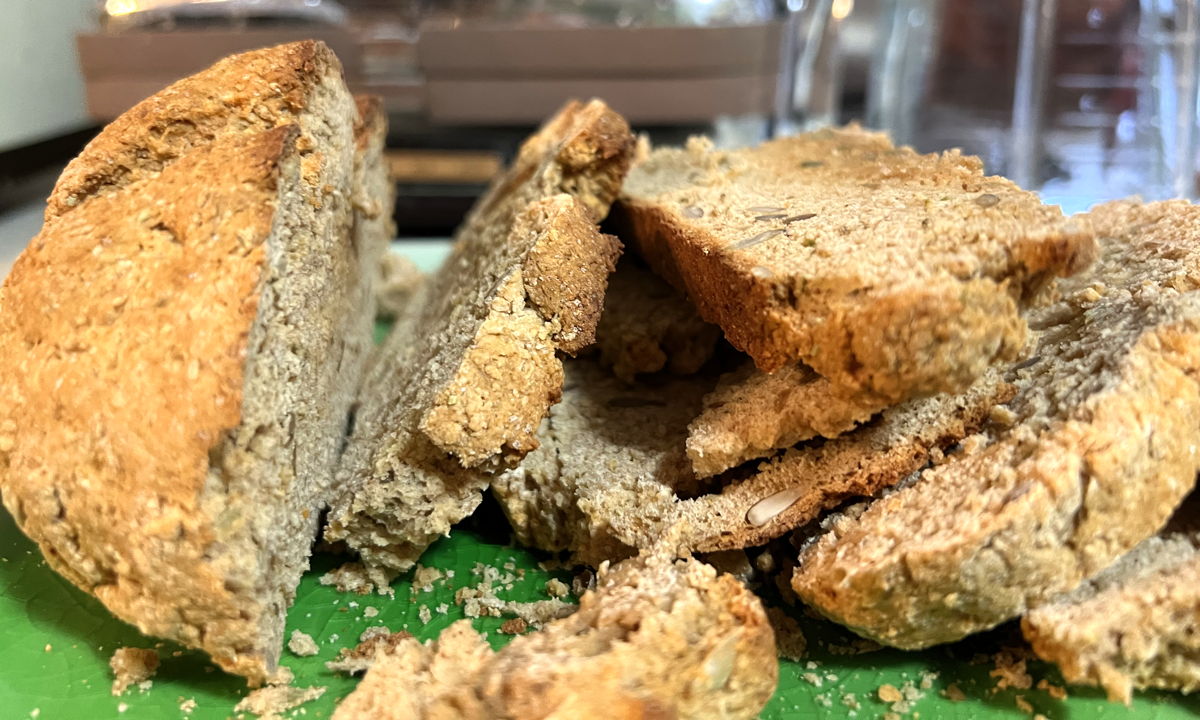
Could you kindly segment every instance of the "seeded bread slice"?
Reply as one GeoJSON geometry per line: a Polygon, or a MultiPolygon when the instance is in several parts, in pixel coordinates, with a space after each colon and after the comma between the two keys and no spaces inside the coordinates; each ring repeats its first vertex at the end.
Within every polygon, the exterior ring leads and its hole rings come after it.
{"type": "Polygon", "coordinates": [[[333,456],[341,442],[353,386],[343,382],[338,344],[348,325],[347,306],[355,301],[353,261],[340,249],[349,244],[330,185],[349,195],[353,106],[343,87],[341,102],[327,110],[326,169],[315,186],[305,174],[295,126],[229,135],[191,151],[151,177],[87,201],[45,226],[15,264],[0,295],[0,496],[24,532],[37,541],[51,566],[141,631],[204,650],[224,669],[259,684],[277,669],[286,611],[307,561],[319,514],[330,498],[333,456]],[[313,284],[308,272],[332,264],[335,272],[313,284]]]}
{"type": "Polygon", "coordinates": [[[1193,515],[1196,502],[1190,501],[1166,530],[1159,535],[1149,539],[1071,593],[1031,610],[1021,622],[1024,634],[1040,657],[1058,664],[1068,682],[1104,686],[1110,700],[1130,703],[1133,688],[1157,688],[1193,692],[1200,688],[1200,526],[1193,515]]]}
{"type": "Polygon", "coordinates": [[[632,383],[639,374],[653,373],[666,369],[677,375],[686,375],[698,372],[711,357],[720,337],[720,329],[701,320],[693,307],[676,291],[630,257],[620,263],[610,279],[602,312],[596,332],[596,342],[603,364],[621,379],[632,383]]]}
{"type": "Polygon", "coordinates": [[[778,678],[773,633],[759,600],[736,580],[694,560],[674,562],[660,558],[638,558],[602,570],[596,590],[585,593],[575,614],[548,624],[541,630],[515,639],[496,653],[466,620],[453,624],[430,646],[408,639],[376,660],[359,685],[336,710],[334,720],[387,719],[421,720],[437,718],[537,720],[584,718],[755,718],[772,694],[778,678]]]}
{"type": "Polygon", "coordinates": [[[984,177],[980,160],[953,152],[922,156],[907,148],[894,148],[884,135],[849,128],[824,130],[769,142],[755,148],[724,152],[697,138],[684,149],[658,148],[629,175],[616,216],[623,235],[659,274],[687,293],[705,319],[720,325],[731,344],[748,353],[765,373],[802,361],[847,395],[868,395],[888,404],[932,392],[965,390],[992,362],[1014,358],[1023,345],[1025,326],[1018,314],[1019,304],[1054,276],[1070,274],[1089,264],[1095,250],[1091,230],[1000,177],[984,177]]]}
{"type": "Polygon", "coordinates": [[[610,375],[590,359],[569,361],[563,401],[554,407],[539,432],[541,444],[517,469],[498,475],[491,487],[522,542],[548,551],[572,550],[579,561],[590,565],[661,545],[676,553],[733,549],[756,545],[783,534],[849,498],[870,495],[903,479],[986,422],[993,406],[1011,395],[998,372],[989,372],[968,394],[920,399],[889,409],[873,422],[838,439],[798,446],[756,467],[714,478],[713,487],[696,480],[684,448],[688,422],[713,384],[712,376],[699,375],[680,379],[657,377],[630,386],[610,375]]]}
{"type": "Polygon", "coordinates": [[[439,272],[427,279],[391,333],[364,384],[356,424],[341,463],[340,481],[343,492],[331,509],[326,536],[344,541],[361,554],[374,583],[384,585],[397,573],[411,567],[423,549],[476,507],[489,478],[480,471],[515,461],[537,445],[534,432],[549,407],[561,395],[562,369],[556,351],[575,352],[592,341],[608,275],[614,267],[620,243],[595,228],[631,162],[634,142],[623,119],[597,100],[586,104],[570,103],[524,144],[514,164],[491,187],[465,221],[449,258],[439,272]]]}
{"type": "Polygon", "coordinates": [[[1035,355],[1012,374],[1018,392],[1008,404],[1012,425],[993,431],[982,448],[925,472],[915,484],[875,503],[860,515],[833,520],[825,533],[803,551],[791,584],[801,598],[824,614],[863,635],[895,647],[916,648],[951,641],[1015,617],[1058,593],[1069,591],[1159,530],[1193,485],[1200,460],[1194,437],[1200,422],[1200,241],[1200,208],[1184,203],[1112,203],[1093,211],[1091,219],[1104,238],[1104,256],[1088,277],[1062,283],[1062,299],[1032,313],[1031,326],[1039,333],[1035,355]]]}

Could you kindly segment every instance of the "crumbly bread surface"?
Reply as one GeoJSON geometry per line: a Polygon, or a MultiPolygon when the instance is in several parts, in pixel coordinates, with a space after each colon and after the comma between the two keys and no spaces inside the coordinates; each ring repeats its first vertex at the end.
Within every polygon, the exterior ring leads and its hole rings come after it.
{"type": "Polygon", "coordinates": [[[1144,205],[1118,201],[1093,210],[1091,219],[1104,239],[1102,258],[1090,274],[1061,283],[1061,298],[1033,312],[1030,323],[1038,335],[1034,355],[1010,373],[1018,391],[1006,407],[1006,423],[993,429],[975,452],[965,453],[923,473],[918,482],[872,504],[860,514],[831,519],[827,531],[802,551],[792,584],[799,597],[822,613],[865,636],[897,647],[916,648],[954,640],[1020,615],[1033,605],[1072,589],[1159,530],[1192,487],[1200,461],[1193,435],[1200,421],[1200,282],[1200,208],[1179,202],[1144,205]]]}
{"type": "Polygon", "coordinates": [[[829,381],[803,365],[791,365],[769,374],[759,370],[749,361],[741,367],[722,377],[716,388],[705,397],[703,411],[690,423],[687,441],[687,453],[698,476],[708,477],[752,459],[769,456],[776,451],[816,437],[837,437],[869,419],[886,406],[869,396],[839,396],[829,381]]]}
{"type": "Polygon", "coordinates": [[[633,139],[624,120],[598,101],[568,104],[523,146],[513,165],[495,182],[469,215],[444,266],[424,283],[396,323],[363,385],[356,424],[341,463],[342,496],[333,504],[326,533],[331,540],[343,540],[360,553],[375,585],[385,586],[393,575],[410,567],[427,545],[474,509],[489,479],[480,470],[515,461],[537,445],[534,433],[549,407],[561,395],[562,371],[557,351],[575,352],[592,342],[607,279],[619,252],[619,242],[596,229],[632,159],[633,139]]]}
{"type": "Polygon", "coordinates": [[[927,155],[892,146],[884,135],[852,128],[824,130],[772,141],[755,148],[725,152],[696,137],[684,149],[658,148],[629,175],[616,216],[627,231],[623,234],[658,273],[686,292],[704,318],[721,326],[728,340],[768,373],[801,360],[847,394],[872,395],[888,404],[932,392],[965,390],[994,361],[1012,359],[1023,345],[1025,326],[1018,314],[1019,303],[1053,276],[1071,274],[1090,263],[1095,245],[1087,224],[1070,220],[1003,178],[983,176],[980,160],[955,152],[927,155]]]}
{"type": "Polygon", "coordinates": [[[777,671],[773,633],[759,600],[736,580],[694,560],[674,561],[663,558],[630,559],[602,573],[596,590],[584,594],[576,613],[546,625],[542,630],[517,637],[496,653],[466,620],[453,624],[428,646],[409,638],[376,660],[357,689],[338,706],[334,719],[508,718],[514,720],[586,718],[755,718],[775,688],[777,671]]]}
{"type": "Polygon", "coordinates": [[[1068,682],[1103,686],[1111,700],[1130,704],[1133,688],[1157,688],[1193,692],[1200,688],[1200,525],[1195,517],[1196,501],[1191,499],[1184,507],[1190,515],[1176,518],[1161,534],[1146,540],[1107,569],[1072,592],[1033,609],[1021,620],[1024,634],[1040,657],[1057,664],[1068,682]]]}
{"type": "Polygon", "coordinates": [[[602,362],[620,378],[632,384],[638,374],[654,373],[665,369],[674,374],[687,375],[699,371],[710,358],[720,337],[720,329],[703,321],[692,306],[675,290],[631,258],[626,258],[618,266],[610,280],[596,332],[596,342],[602,362]]]}
{"type": "Polygon", "coordinates": [[[152,678],[157,671],[160,660],[158,654],[155,650],[146,648],[120,647],[115,650],[109,661],[109,665],[114,677],[111,689],[112,696],[120,696],[132,685],[136,685],[152,678]]]}
{"type": "Polygon", "coordinates": [[[554,407],[539,432],[541,445],[517,468],[498,475],[492,489],[522,542],[548,551],[572,550],[580,562],[592,564],[662,545],[677,553],[734,549],[759,544],[784,533],[849,498],[871,494],[896,483],[986,422],[994,405],[1010,397],[1010,389],[997,372],[989,372],[967,394],[919,399],[891,408],[869,424],[838,439],[798,446],[752,468],[716,478],[716,488],[697,480],[683,448],[688,424],[713,384],[713,377],[652,378],[629,387],[589,359],[578,359],[567,363],[568,378],[563,401],[554,407]]]}

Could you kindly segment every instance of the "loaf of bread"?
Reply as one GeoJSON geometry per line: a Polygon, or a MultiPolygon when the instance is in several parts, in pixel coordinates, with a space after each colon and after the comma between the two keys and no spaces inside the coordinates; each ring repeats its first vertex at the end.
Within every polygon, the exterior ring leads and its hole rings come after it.
{"type": "Polygon", "coordinates": [[[774,691],[778,672],[773,633],[759,600],[730,575],[720,575],[699,561],[647,557],[628,560],[607,570],[602,566],[597,588],[584,595],[575,614],[549,623],[541,630],[517,637],[497,653],[465,620],[452,625],[430,646],[408,638],[377,657],[363,680],[335,711],[334,720],[432,720],[436,718],[528,720],[590,718],[637,720],[648,718],[755,718],[774,691]]]}
{"type": "Polygon", "coordinates": [[[1038,655],[1057,664],[1068,682],[1103,686],[1111,700],[1130,704],[1133,688],[1156,688],[1193,692],[1200,688],[1200,518],[1196,518],[1197,502],[1193,499],[1183,506],[1165,531],[1147,540],[1110,567],[1070,593],[1034,608],[1021,620],[1024,633],[1038,655]]]}
{"type": "Polygon", "coordinates": [[[1101,260],[1089,274],[1062,283],[1060,299],[1032,313],[1030,323],[1038,335],[1034,355],[1010,371],[1017,390],[982,443],[923,473],[916,483],[870,505],[863,513],[831,519],[827,531],[802,551],[792,585],[799,596],[817,610],[863,635],[895,647],[916,648],[948,642],[1023,614],[1027,609],[1073,588],[1158,531],[1193,486],[1200,461],[1195,435],[1200,416],[1200,208],[1181,202],[1139,204],[1120,202],[1094,209],[1091,220],[1103,238],[1101,260]]]}
{"type": "Polygon", "coordinates": [[[360,267],[377,262],[378,233],[353,231],[352,194],[379,216],[388,200],[374,175],[379,147],[362,122],[356,151],[356,109],[333,53],[319,43],[305,42],[234,56],[136,106],[100,133],[65,171],[48,203],[46,225],[18,260],[0,293],[0,486],[5,504],[55,569],[144,632],[204,650],[224,669],[260,683],[277,669],[286,610],[307,560],[320,513],[331,497],[334,467],[367,345],[373,301],[360,267]]]}
{"type": "Polygon", "coordinates": [[[1025,326],[1019,315],[1020,304],[1054,276],[1071,274],[1089,264],[1095,245],[1086,223],[1070,220],[1003,178],[983,176],[980,160],[953,152],[929,156],[893,146],[883,135],[849,128],[823,130],[736,151],[717,151],[706,141],[694,138],[685,149],[657,149],[631,173],[615,215],[623,235],[659,274],[687,293],[705,319],[720,326],[731,344],[751,355],[759,368],[769,373],[802,360],[845,395],[867,396],[886,404],[939,391],[963,391],[992,363],[1014,358],[1023,345],[1025,326]]]}
{"type": "Polygon", "coordinates": [[[568,104],[523,145],[512,166],[494,182],[460,227],[452,253],[438,273],[427,279],[391,332],[365,381],[353,431],[342,459],[339,482],[342,490],[329,515],[326,538],[344,541],[361,556],[374,584],[385,585],[396,573],[411,567],[424,549],[475,508],[488,481],[486,471],[518,460],[536,446],[535,430],[563,388],[560,352],[574,353],[592,342],[607,280],[621,248],[615,238],[600,234],[595,223],[605,215],[633,158],[634,140],[624,120],[599,101],[568,104]]]}

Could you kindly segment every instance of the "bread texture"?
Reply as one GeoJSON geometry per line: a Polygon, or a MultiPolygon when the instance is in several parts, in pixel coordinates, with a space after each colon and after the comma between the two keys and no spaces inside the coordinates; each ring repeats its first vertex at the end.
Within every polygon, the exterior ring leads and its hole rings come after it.
{"type": "Polygon", "coordinates": [[[1200,524],[1195,516],[1196,500],[1190,500],[1161,534],[1146,540],[1117,562],[1070,593],[1032,609],[1022,620],[1023,632],[1039,656],[1058,665],[1068,683],[1103,686],[1111,700],[1130,704],[1133,688],[1156,688],[1193,692],[1200,688],[1200,524]]]}
{"type": "Polygon", "coordinates": [[[498,475],[491,486],[521,542],[549,551],[571,550],[579,561],[591,565],[656,547],[681,555],[694,551],[728,550],[761,544],[817,517],[820,512],[851,498],[870,495],[901,480],[986,423],[995,404],[1008,398],[1012,392],[997,372],[990,372],[966,394],[915,400],[890,409],[869,424],[838,439],[798,446],[756,466],[719,476],[710,483],[697,480],[684,449],[688,423],[715,382],[710,374],[684,378],[652,377],[630,387],[589,359],[569,361],[563,401],[554,407],[539,432],[541,445],[518,468],[498,475]]]}
{"type": "Polygon", "coordinates": [[[1052,278],[1085,268],[1094,255],[1094,237],[1085,222],[1073,221],[1003,178],[983,176],[980,160],[953,151],[931,156],[892,146],[884,135],[851,128],[816,131],[737,151],[716,151],[707,141],[694,137],[685,149],[659,148],[631,172],[615,216],[622,234],[660,275],[685,292],[705,319],[720,326],[731,344],[749,354],[765,373],[802,361],[846,395],[870,396],[886,404],[940,391],[959,392],[971,385],[991,363],[1014,358],[1022,347],[1026,327],[1019,314],[1020,304],[1052,278]]]}
{"type": "Polygon", "coordinates": [[[463,718],[525,720],[589,718],[639,719],[652,717],[754,719],[774,691],[778,674],[773,633],[759,600],[736,580],[694,560],[677,561],[653,557],[631,559],[602,572],[596,590],[584,594],[574,615],[548,623],[541,631],[517,637],[497,653],[466,621],[455,622],[430,646],[408,638],[375,661],[363,680],[335,711],[334,720],[463,718]]]}
{"type": "Polygon", "coordinates": [[[1030,323],[1038,335],[1033,356],[1010,371],[1017,390],[982,443],[923,473],[915,483],[873,504],[862,513],[830,520],[825,533],[803,550],[791,585],[802,599],[822,613],[865,636],[897,647],[916,648],[954,640],[1013,618],[1059,594],[1070,591],[1160,529],[1193,486],[1200,461],[1193,435],[1200,420],[1200,296],[1196,291],[1200,277],[1199,208],[1183,202],[1140,204],[1123,202],[1104,205],[1089,214],[1102,239],[1103,257],[1088,275],[1061,283],[1059,299],[1031,313],[1030,323]]]}
{"type": "Polygon", "coordinates": [[[367,345],[364,303],[371,295],[358,271],[370,246],[356,247],[352,229],[356,110],[335,58],[320,43],[298,43],[230,58],[144,102],[104,130],[68,168],[51,198],[45,226],[18,260],[0,293],[0,394],[0,490],[5,504],[55,569],[143,632],[204,650],[224,669],[259,684],[276,670],[285,615],[307,561],[319,515],[331,498],[334,470],[367,345]]]}
{"type": "Polygon", "coordinates": [[[476,507],[489,480],[486,470],[514,462],[537,445],[534,433],[548,407],[561,396],[562,372],[558,352],[574,353],[592,342],[608,276],[621,249],[618,241],[596,230],[632,159],[633,139],[624,120],[598,101],[570,103],[524,144],[512,166],[496,180],[469,215],[443,268],[426,280],[396,322],[360,392],[360,407],[339,471],[342,493],[331,509],[325,537],[343,541],[360,554],[374,584],[385,585],[396,573],[411,567],[423,549],[476,507]]]}
{"type": "Polygon", "coordinates": [[[684,297],[632,258],[626,258],[620,263],[610,279],[596,333],[596,342],[603,364],[621,379],[633,383],[638,375],[658,372],[665,369],[675,375],[688,375],[699,371],[711,357],[721,336],[719,328],[703,321],[684,297]]]}

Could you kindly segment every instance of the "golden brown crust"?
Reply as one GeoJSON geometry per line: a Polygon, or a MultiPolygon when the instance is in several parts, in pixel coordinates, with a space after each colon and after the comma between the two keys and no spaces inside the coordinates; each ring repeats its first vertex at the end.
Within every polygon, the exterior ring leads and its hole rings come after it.
{"type": "Polygon", "coordinates": [[[1016,302],[1039,288],[1050,276],[1073,273],[1089,262],[1095,246],[1086,224],[1065,222],[1060,213],[1001,178],[983,177],[979,160],[952,153],[921,156],[906,148],[895,148],[881,135],[851,129],[821,131],[737,152],[717,152],[696,141],[686,150],[658,150],[632,172],[615,215],[628,230],[627,238],[659,274],[687,293],[705,319],[720,325],[731,343],[750,354],[766,373],[801,360],[846,393],[869,394],[892,403],[917,395],[966,389],[994,360],[1012,359],[1021,347],[1024,330],[1016,302]]]}
{"type": "Polygon", "coordinates": [[[210,452],[240,421],[247,340],[257,312],[266,240],[272,229],[281,171],[296,176],[295,127],[281,127],[262,134],[224,138],[175,162],[157,177],[96,198],[43,229],[17,261],[0,297],[0,387],[5,395],[0,415],[0,470],[4,501],[26,534],[38,542],[51,566],[144,632],[206,648],[225,669],[253,677],[263,673],[262,657],[235,656],[230,649],[258,647],[256,609],[242,607],[236,589],[226,586],[223,568],[212,566],[206,553],[230,531],[201,504],[210,452]],[[176,615],[179,597],[203,598],[203,605],[176,615]],[[196,183],[197,178],[221,178],[221,182],[196,183]]]}
{"type": "Polygon", "coordinates": [[[297,123],[301,111],[309,105],[311,92],[329,75],[342,76],[341,64],[324,42],[308,40],[244,53],[223,59],[208,69],[177,82],[135,106],[104,128],[65,169],[47,201],[46,221],[61,216],[94,195],[110,193],[126,185],[156,173],[194,147],[205,144],[235,125],[238,130],[268,129],[281,125],[297,123]]]}
{"type": "Polygon", "coordinates": [[[828,530],[803,552],[791,585],[803,599],[821,612],[864,635],[895,646],[912,648],[950,641],[1018,616],[1032,605],[1069,590],[1160,529],[1194,483],[1199,464],[1193,430],[1200,424],[1200,253],[1194,236],[1200,209],[1185,203],[1132,204],[1115,202],[1091,214],[1107,249],[1093,273],[1062,284],[1062,299],[1033,313],[1031,324],[1040,334],[1033,358],[1012,372],[1017,393],[1008,404],[1008,423],[998,427],[976,452],[964,453],[922,474],[918,482],[874,503],[861,514],[832,519],[828,530]]]}
{"type": "Polygon", "coordinates": [[[718,717],[734,719],[755,717],[775,688],[777,672],[773,631],[757,598],[731,576],[721,575],[696,560],[675,562],[662,558],[637,558],[602,572],[598,588],[584,595],[575,614],[548,624],[540,631],[518,637],[497,653],[464,621],[451,626],[431,647],[409,640],[386,656],[379,657],[358,688],[337,708],[335,719],[507,718],[517,720],[585,718],[718,717]]]}

